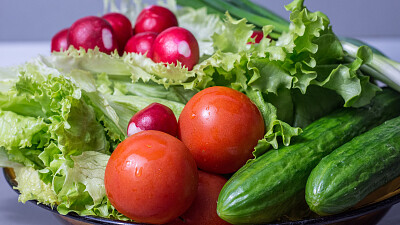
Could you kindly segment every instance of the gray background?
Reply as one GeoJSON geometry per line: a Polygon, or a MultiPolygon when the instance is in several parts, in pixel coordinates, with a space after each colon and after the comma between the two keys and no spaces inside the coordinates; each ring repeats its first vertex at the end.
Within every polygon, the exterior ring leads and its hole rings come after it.
{"type": "MultiPolygon", "coordinates": [[[[0,0],[0,41],[49,41],[53,35],[62,28],[69,27],[73,22],[81,17],[91,15],[101,15],[103,11],[103,0],[0,0]]],[[[318,10],[326,13],[331,20],[334,31],[341,36],[364,37],[400,37],[400,23],[400,0],[306,0],[305,3],[312,10],[318,10]]],[[[288,0],[254,0],[255,2],[263,4],[279,14],[284,15],[288,18],[288,14],[282,6],[292,1],[288,0]]],[[[153,0],[142,0],[148,2],[156,2],[153,0]]]]}

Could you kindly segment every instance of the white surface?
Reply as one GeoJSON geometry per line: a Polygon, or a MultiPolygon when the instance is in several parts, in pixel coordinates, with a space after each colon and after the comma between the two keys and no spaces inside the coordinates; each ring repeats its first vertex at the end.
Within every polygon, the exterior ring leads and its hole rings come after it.
{"type": "MultiPolygon", "coordinates": [[[[7,184],[1,171],[0,180],[0,225],[61,225],[62,223],[47,211],[30,203],[23,204],[18,202],[18,196],[7,184]]],[[[45,55],[50,55],[50,42],[20,42],[10,43],[0,42],[0,67],[14,66],[23,63],[40,54],[45,55]]],[[[364,41],[376,47],[389,57],[400,62],[400,38],[360,38],[364,41]]],[[[380,222],[379,225],[387,225],[400,224],[400,204],[396,204],[380,222]]]]}

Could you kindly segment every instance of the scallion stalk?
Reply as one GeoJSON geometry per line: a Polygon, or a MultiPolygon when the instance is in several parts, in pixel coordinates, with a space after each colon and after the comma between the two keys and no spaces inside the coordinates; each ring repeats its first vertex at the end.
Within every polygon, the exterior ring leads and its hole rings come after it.
{"type": "MultiPolygon", "coordinates": [[[[364,64],[361,68],[362,71],[378,80],[382,81],[390,87],[400,92],[400,63],[393,61],[382,55],[373,52],[373,58],[368,64],[364,64]]],[[[352,58],[356,58],[359,47],[346,41],[341,41],[343,48],[352,58]]]]}
{"type": "Polygon", "coordinates": [[[222,18],[225,16],[224,12],[222,12],[212,7],[211,7],[203,2],[204,1],[198,0],[176,0],[178,5],[190,7],[197,9],[199,8],[206,7],[209,14],[215,14],[222,18]]]}
{"type": "Polygon", "coordinates": [[[266,8],[256,4],[249,0],[232,0],[232,3],[242,5],[242,7],[246,7],[254,12],[260,16],[263,16],[279,23],[289,26],[289,21],[285,19],[279,15],[266,8]]]}
{"type": "Polygon", "coordinates": [[[281,33],[285,31],[288,31],[288,26],[285,24],[280,23],[252,13],[234,6],[223,0],[201,0],[205,3],[216,9],[222,11],[220,12],[228,11],[232,16],[240,18],[245,18],[251,23],[259,27],[262,27],[266,25],[273,25],[275,29],[274,30],[279,33],[281,33]]]}

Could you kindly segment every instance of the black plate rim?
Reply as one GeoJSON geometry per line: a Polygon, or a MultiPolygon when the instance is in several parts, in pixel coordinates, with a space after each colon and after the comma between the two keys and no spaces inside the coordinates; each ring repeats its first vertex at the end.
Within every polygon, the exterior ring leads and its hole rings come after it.
{"type": "MultiPolygon", "coordinates": [[[[269,223],[269,225],[314,225],[318,224],[318,225],[334,223],[346,221],[352,219],[359,217],[381,210],[387,209],[396,204],[400,202],[400,193],[381,201],[371,204],[367,205],[363,207],[337,214],[333,215],[319,217],[295,221],[275,223],[269,223]]],[[[30,202],[57,215],[66,217],[80,221],[92,224],[109,225],[144,225],[146,224],[132,222],[109,219],[99,217],[89,216],[80,216],[75,213],[70,213],[66,215],[62,215],[55,209],[47,205],[39,203],[34,200],[30,200],[30,202]]],[[[7,168],[3,168],[3,173],[6,180],[9,185],[15,192],[19,194],[18,190],[14,188],[15,186],[15,182],[10,176],[7,172],[7,168]]]]}

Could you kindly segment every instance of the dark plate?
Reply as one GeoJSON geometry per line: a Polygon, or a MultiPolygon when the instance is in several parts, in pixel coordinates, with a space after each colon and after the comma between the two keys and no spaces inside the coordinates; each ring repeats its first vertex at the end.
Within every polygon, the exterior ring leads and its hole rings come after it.
{"type": "MultiPolygon", "coordinates": [[[[341,224],[339,225],[348,224],[376,224],[386,213],[393,205],[400,202],[400,192],[388,198],[353,210],[346,211],[342,213],[328,216],[324,216],[316,218],[305,219],[297,221],[274,223],[269,224],[282,225],[294,225],[327,224],[341,224]]],[[[38,206],[51,212],[61,217],[68,224],[80,225],[91,224],[95,224],[102,225],[106,224],[117,225],[130,225],[134,224],[139,225],[139,223],[121,221],[89,216],[80,216],[74,213],[72,213],[65,215],[60,215],[55,209],[43,204],[39,204],[35,201],[30,201],[38,206]]],[[[3,172],[6,179],[11,188],[15,187],[17,184],[14,178],[15,176],[13,170],[8,168],[3,168],[3,172]]],[[[18,190],[14,189],[17,192],[18,194],[18,190]]]]}

